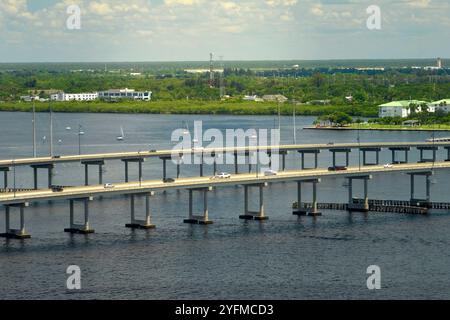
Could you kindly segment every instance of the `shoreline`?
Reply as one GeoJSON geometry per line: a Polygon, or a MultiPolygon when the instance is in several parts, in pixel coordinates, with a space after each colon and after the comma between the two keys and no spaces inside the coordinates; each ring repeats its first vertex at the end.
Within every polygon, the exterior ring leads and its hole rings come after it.
{"type": "Polygon", "coordinates": [[[422,132],[431,132],[435,131],[446,132],[450,132],[450,128],[448,129],[438,128],[434,129],[432,128],[406,128],[402,127],[396,128],[365,128],[343,127],[305,127],[304,130],[320,130],[341,131],[401,131],[422,132]]]}

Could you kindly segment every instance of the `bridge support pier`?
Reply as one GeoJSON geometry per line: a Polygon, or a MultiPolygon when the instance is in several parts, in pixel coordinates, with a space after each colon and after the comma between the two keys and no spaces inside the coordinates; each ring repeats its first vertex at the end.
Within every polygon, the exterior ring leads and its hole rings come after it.
{"type": "Polygon", "coordinates": [[[436,162],[437,158],[437,152],[439,149],[439,147],[432,146],[430,147],[417,147],[417,148],[420,152],[420,158],[419,163],[436,162]],[[425,152],[426,151],[432,151],[432,158],[425,158],[424,154],[425,152]]]}
{"type": "Polygon", "coordinates": [[[136,229],[153,229],[156,227],[151,222],[150,199],[150,197],[154,195],[153,191],[152,193],[148,193],[144,194],[145,196],[145,219],[143,220],[136,219],[135,204],[135,197],[140,195],[138,194],[131,194],[130,197],[131,222],[129,224],[125,224],[127,228],[136,229]]]}
{"type": "Polygon", "coordinates": [[[24,214],[25,208],[30,205],[27,203],[20,203],[22,204],[6,205],[5,208],[5,233],[0,234],[0,238],[15,239],[28,239],[32,237],[26,232],[25,227],[25,219],[24,214]],[[11,229],[10,224],[10,220],[11,208],[19,208],[20,212],[20,225],[19,229],[11,229]]]}
{"type": "Polygon", "coordinates": [[[282,157],[281,170],[284,171],[286,170],[286,157],[288,154],[288,152],[286,151],[280,151],[280,153],[279,153],[281,156],[282,157]]]}
{"type": "Polygon", "coordinates": [[[424,172],[415,172],[409,173],[407,174],[410,175],[411,197],[411,201],[410,199],[411,206],[430,208],[431,206],[431,177],[435,174],[431,171],[426,171],[424,172]],[[426,197],[427,198],[423,199],[416,198],[415,193],[415,177],[418,176],[423,176],[425,177],[426,189],[426,197]]]}
{"type": "Polygon", "coordinates": [[[332,162],[333,168],[336,168],[337,164],[336,163],[336,153],[345,153],[346,156],[345,161],[345,166],[348,167],[349,165],[349,154],[351,153],[351,149],[330,149],[330,151],[332,154],[332,162]]]}
{"type": "Polygon", "coordinates": [[[450,147],[445,147],[445,148],[447,151],[447,159],[444,161],[449,162],[450,162],[450,147]]]}
{"type": "Polygon", "coordinates": [[[52,164],[44,164],[40,165],[32,165],[31,167],[33,168],[34,186],[34,190],[38,190],[38,169],[47,169],[48,171],[48,189],[50,189],[53,183],[52,182],[54,165],[52,164]]]}
{"type": "Polygon", "coordinates": [[[399,164],[406,163],[410,162],[408,161],[409,151],[412,149],[409,147],[392,147],[388,149],[392,152],[392,164],[399,164]],[[404,153],[404,160],[398,160],[396,156],[397,155],[397,151],[403,151],[404,153]]]}
{"type": "Polygon", "coordinates": [[[379,165],[380,163],[380,158],[379,153],[381,152],[381,148],[361,148],[360,151],[363,155],[363,165],[366,166],[375,165],[379,165]],[[367,153],[370,152],[374,152],[376,153],[375,162],[369,162],[367,159],[367,153]]]}
{"type": "Polygon", "coordinates": [[[208,199],[208,192],[212,190],[212,188],[199,188],[197,189],[189,189],[189,218],[184,220],[184,223],[189,224],[195,224],[206,225],[213,224],[213,221],[209,220],[208,199]],[[194,191],[196,191],[202,193],[203,197],[203,216],[200,216],[194,215],[193,208],[193,195],[194,191]]]}
{"type": "Polygon", "coordinates": [[[138,163],[138,181],[142,181],[142,165],[145,160],[144,158],[136,158],[134,159],[122,159],[122,163],[123,161],[125,165],[125,182],[128,183],[129,181],[129,163],[138,163]]]}
{"type": "Polygon", "coordinates": [[[298,151],[301,155],[301,168],[302,170],[309,169],[317,169],[318,167],[318,155],[319,155],[321,151],[319,150],[298,150],[298,151]],[[307,168],[305,164],[305,154],[314,154],[314,167],[312,168],[307,168]]]}
{"type": "Polygon", "coordinates": [[[70,215],[70,227],[65,229],[64,228],[64,232],[74,234],[90,234],[95,233],[95,230],[91,229],[89,221],[89,203],[94,198],[90,197],[89,198],[75,199],[69,199],[70,215]],[[76,224],[74,216],[74,208],[75,202],[82,202],[84,207],[84,224],[76,224]]]}
{"type": "Polygon", "coordinates": [[[8,167],[2,167],[4,168],[0,168],[0,172],[3,172],[4,180],[4,189],[7,189],[8,187],[8,173],[10,170],[10,168],[8,167]]]}
{"type": "Polygon", "coordinates": [[[99,185],[103,184],[103,167],[105,163],[104,161],[83,161],[82,164],[83,165],[85,166],[85,186],[89,186],[89,166],[98,166],[98,174],[99,172],[98,183],[99,185]]]}
{"type": "Polygon", "coordinates": [[[269,184],[265,183],[261,183],[263,184],[245,185],[244,186],[244,196],[245,214],[240,216],[239,218],[243,220],[249,220],[264,221],[270,219],[265,215],[264,202],[264,189],[269,184]],[[249,190],[252,186],[253,187],[259,188],[259,211],[250,211],[249,208],[249,190]]]}
{"type": "Polygon", "coordinates": [[[361,176],[357,176],[347,177],[349,184],[349,196],[348,211],[351,212],[369,212],[369,208],[368,187],[368,181],[372,179],[372,175],[363,175],[361,176]],[[363,183],[364,197],[361,202],[361,199],[355,199],[353,196],[353,180],[363,180],[363,183]]]}
{"type": "Polygon", "coordinates": [[[307,180],[297,181],[297,209],[293,211],[293,215],[302,216],[308,215],[309,216],[321,216],[322,214],[318,211],[317,190],[317,184],[321,182],[321,179],[313,179],[307,180]],[[312,203],[310,207],[305,203],[302,202],[302,186],[305,182],[313,185],[313,196],[312,203]]]}

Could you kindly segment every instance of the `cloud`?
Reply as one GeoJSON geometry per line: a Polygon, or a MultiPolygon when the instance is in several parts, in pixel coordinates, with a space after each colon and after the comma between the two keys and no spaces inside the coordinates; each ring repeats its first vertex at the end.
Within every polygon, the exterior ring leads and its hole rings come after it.
{"type": "Polygon", "coordinates": [[[201,2],[198,0],[165,0],[164,3],[169,6],[179,5],[190,6],[195,5],[201,2]]]}
{"type": "Polygon", "coordinates": [[[120,60],[179,59],[183,60],[198,59],[210,51],[223,52],[224,56],[249,59],[273,57],[316,58],[326,53],[332,58],[340,52],[351,55],[386,55],[384,39],[392,39],[392,45],[399,47],[398,51],[408,55],[415,54],[409,44],[423,47],[426,43],[443,51],[438,55],[445,56],[449,46],[442,46],[436,34],[440,34],[442,38],[449,37],[450,7],[448,1],[414,0],[391,1],[385,0],[378,1],[382,11],[383,27],[378,37],[366,28],[368,2],[352,0],[262,0],[113,0],[42,0],[41,6],[27,7],[27,0],[0,0],[0,41],[1,59],[100,60],[109,59],[120,60]],[[66,7],[77,3],[81,9],[82,30],[68,30],[66,26],[66,7]],[[327,43],[328,49],[324,52],[322,43],[327,43]]]}
{"type": "Polygon", "coordinates": [[[320,4],[316,4],[318,5],[314,5],[311,9],[311,13],[316,16],[323,16],[324,14],[323,6],[320,4]]]}

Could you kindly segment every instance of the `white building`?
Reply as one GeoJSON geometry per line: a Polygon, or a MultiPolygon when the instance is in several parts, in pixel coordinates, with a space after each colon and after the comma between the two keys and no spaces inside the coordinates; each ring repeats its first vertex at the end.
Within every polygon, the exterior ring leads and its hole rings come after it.
{"type": "Polygon", "coordinates": [[[103,91],[98,93],[99,98],[107,100],[118,99],[130,99],[135,100],[150,101],[152,97],[152,93],[151,91],[147,91],[139,92],[132,89],[124,88],[126,89],[111,89],[107,91],[103,91]]]}
{"type": "MultiPolygon", "coordinates": [[[[420,106],[427,103],[423,101],[413,100],[409,100],[405,101],[395,101],[381,105],[379,107],[379,118],[394,117],[399,117],[404,118],[408,117],[411,113],[411,105],[420,106]]],[[[415,112],[421,112],[423,108],[417,107],[415,112]]],[[[428,107],[428,112],[434,112],[432,108],[428,107]]]]}
{"type": "Polygon", "coordinates": [[[53,94],[50,96],[52,101],[93,101],[97,99],[98,99],[98,93],[70,93],[58,92],[60,93],[53,94]]]}
{"type": "Polygon", "coordinates": [[[263,102],[264,100],[256,95],[245,95],[243,98],[244,101],[250,101],[259,102],[263,102]]]}
{"type": "Polygon", "coordinates": [[[430,106],[432,106],[435,108],[436,112],[441,111],[446,113],[450,113],[450,98],[448,99],[444,99],[437,101],[431,103],[430,106]]]}

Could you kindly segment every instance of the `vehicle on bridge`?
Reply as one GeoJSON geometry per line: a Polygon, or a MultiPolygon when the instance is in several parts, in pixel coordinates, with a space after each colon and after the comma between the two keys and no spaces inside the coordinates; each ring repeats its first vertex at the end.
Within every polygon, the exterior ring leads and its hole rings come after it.
{"type": "Polygon", "coordinates": [[[349,169],[345,166],[335,166],[334,167],[330,167],[329,166],[328,171],[345,171],[349,169]]]}
{"type": "Polygon", "coordinates": [[[105,189],[110,189],[116,187],[111,183],[106,183],[104,186],[105,189]]]}
{"type": "Polygon", "coordinates": [[[264,172],[264,175],[267,176],[274,176],[278,175],[278,172],[274,170],[268,170],[264,172]]]}
{"type": "Polygon", "coordinates": [[[62,192],[64,191],[64,187],[62,186],[51,186],[51,188],[49,188],[53,191],[51,192],[62,192]]]}
{"type": "Polygon", "coordinates": [[[174,183],[175,181],[175,179],[171,178],[167,178],[163,179],[163,182],[166,183],[174,183]]]}
{"type": "Polygon", "coordinates": [[[224,172],[220,173],[219,174],[212,177],[211,179],[227,179],[231,178],[231,174],[224,172]]]}

